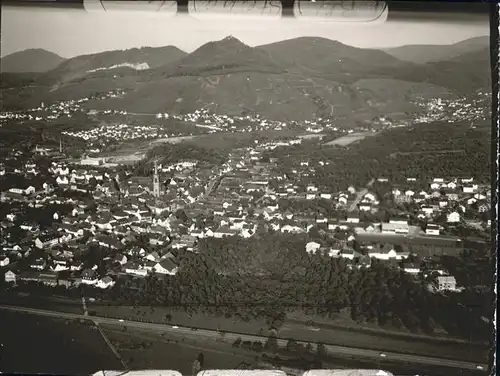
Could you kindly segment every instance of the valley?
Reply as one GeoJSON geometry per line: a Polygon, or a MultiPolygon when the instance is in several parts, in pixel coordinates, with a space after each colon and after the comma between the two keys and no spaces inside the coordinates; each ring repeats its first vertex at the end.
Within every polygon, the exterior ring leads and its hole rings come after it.
{"type": "MultiPolygon", "coordinates": [[[[9,310],[50,317],[54,320],[28,319],[22,325],[40,341],[59,333],[62,341],[48,340],[37,361],[46,371],[51,348],[58,353],[82,352],[84,364],[74,363],[88,374],[87,352],[99,369],[139,368],[174,368],[188,375],[198,352],[206,353],[206,367],[255,367],[303,370],[321,366],[339,369],[351,367],[385,368],[399,374],[484,374],[490,360],[491,306],[491,174],[493,162],[490,154],[492,94],[487,36],[441,46],[405,46],[395,49],[358,48],[327,38],[303,36],[265,44],[247,44],[232,35],[185,50],[173,45],[107,51],[64,58],[44,50],[30,50],[2,58],[9,71],[1,73],[0,164],[2,249],[0,254],[1,296],[6,323],[13,321],[9,310]],[[66,321],[66,329],[57,329],[63,321],[83,317],[101,326],[66,321]],[[38,58],[38,62],[17,67],[15,61],[38,58]],[[34,307],[53,311],[36,313],[34,307]]],[[[24,352],[14,324],[0,331],[12,352],[6,370],[18,368],[24,352]]],[[[62,360],[56,370],[70,370],[62,360]]]]}

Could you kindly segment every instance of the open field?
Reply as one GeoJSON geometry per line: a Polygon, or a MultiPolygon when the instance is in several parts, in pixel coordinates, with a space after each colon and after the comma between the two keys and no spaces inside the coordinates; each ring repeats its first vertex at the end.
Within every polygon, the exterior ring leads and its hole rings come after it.
{"type": "Polygon", "coordinates": [[[372,132],[364,132],[362,133],[354,133],[343,136],[327,143],[324,145],[331,146],[346,146],[354,142],[359,141],[363,139],[368,136],[372,136],[376,134],[372,132]]]}
{"type": "MultiPolygon", "coordinates": [[[[104,330],[121,355],[128,363],[129,369],[142,369],[146,368],[155,369],[175,369],[184,374],[190,374],[192,362],[200,352],[204,355],[204,369],[225,369],[236,368],[243,363],[255,367],[266,364],[278,367],[282,366],[306,370],[310,368],[304,362],[299,361],[300,356],[287,352],[282,348],[275,352],[259,352],[233,347],[231,343],[208,338],[203,338],[187,335],[175,335],[168,333],[161,333],[141,329],[129,328],[125,331],[112,326],[103,325],[104,330]],[[302,366],[296,365],[301,362],[302,366]]],[[[385,369],[398,375],[423,374],[435,376],[446,376],[450,374],[450,370],[444,367],[428,366],[419,366],[407,364],[399,364],[388,361],[378,361],[338,356],[332,355],[322,358],[320,368],[327,369],[363,368],[370,369],[385,369]]],[[[454,375],[465,376],[480,375],[480,372],[460,370],[454,370],[454,375]]]]}
{"type": "Polygon", "coordinates": [[[242,362],[253,363],[255,354],[248,351],[233,348],[231,345],[204,338],[187,338],[182,336],[164,335],[145,330],[129,329],[123,331],[115,326],[109,326],[103,325],[103,329],[108,337],[127,364],[130,369],[171,369],[179,371],[184,375],[191,375],[192,364],[199,354],[203,353],[205,362],[204,369],[220,369],[237,368],[242,362]]]}
{"type": "Polygon", "coordinates": [[[314,134],[309,134],[299,135],[298,138],[307,140],[316,139],[320,139],[326,135],[322,134],[316,134],[312,133],[314,134]]]}
{"type": "Polygon", "coordinates": [[[281,130],[283,131],[265,130],[267,131],[243,132],[224,132],[198,136],[188,141],[189,144],[193,144],[196,146],[220,149],[231,149],[248,146],[252,145],[255,139],[259,139],[265,142],[288,138],[294,138],[300,135],[301,132],[297,130],[281,130]]]}
{"type": "MultiPolygon", "coordinates": [[[[468,360],[474,362],[483,362],[487,359],[489,346],[485,345],[463,342],[457,342],[447,337],[433,337],[422,335],[416,335],[399,331],[357,325],[342,315],[333,320],[320,319],[297,313],[291,313],[278,333],[280,337],[314,342],[322,342],[337,345],[349,346],[384,351],[391,351],[429,356],[435,356],[452,359],[468,360]],[[314,326],[319,327],[320,331],[312,331],[305,323],[309,320],[314,320],[314,326]]],[[[89,311],[94,311],[96,316],[125,319],[215,330],[255,335],[268,335],[268,326],[264,319],[246,322],[236,319],[200,314],[194,314],[190,316],[182,309],[175,307],[152,307],[108,306],[101,303],[91,303],[87,301],[89,311]],[[171,320],[167,322],[165,317],[171,314],[171,320]]],[[[50,301],[26,297],[8,298],[1,299],[0,303],[25,307],[30,307],[80,314],[84,312],[80,301],[72,302],[54,298],[50,301]]]]}
{"type": "MultiPolygon", "coordinates": [[[[481,373],[485,372],[487,366],[486,362],[474,363],[435,357],[429,357],[386,351],[382,352],[386,355],[382,357],[380,351],[366,349],[325,344],[325,360],[333,359],[344,364],[346,360],[354,364],[349,368],[361,368],[360,363],[365,364],[367,368],[373,368],[373,363],[380,364],[380,368],[388,368],[388,365],[396,366],[400,369],[410,367],[419,370],[423,369],[430,370],[453,368],[461,373],[462,370],[468,370],[477,373],[479,364],[481,373]]],[[[231,344],[238,339],[245,341],[257,341],[262,344],[267,341],[267,337],[262,335],[252,335],[200,329],[195,331],[188,327],[165,325],[126,320],[122,323],[115,319],[94,316],[92,320],[101,327],[104,325],[117,328],[126,332],[130,330],[151,332],[164,337],[168,335],[179,338],[182,343],[187,338],[195,340],[211,340],[221,344],[226,343],[231,344]]],[[[41,316],[71,320],[90,320],[89,316],[69,314],[52,311],[24,308],[1,305],[0,309],[12,312],[24,312],[37,316],[41,316]]],[[[279,338],[276,343],[279,349],[284,349],[287,344],[287,339],[279,338]]],[[[135,348],[151,348],[151,343],[142,343],[131,345],[135,348]]],[[[311,341],[298,341],[304,346],[308,344],[312,346],[311,350],[314,354],[315,343],[311,341]]],[[[285,356],[297,358],[297,353],[287,351],[285,356]]],[[[309,356],[305,366],[308,367],[313,365],[309,356]]],[[[110,341],[109,347],[116,351],[110,341]]],[[[116,358],[122,358],[117,352],[116,358]]],[[[437,375],[434,371],[428,375],[437,375]]],[[[338,368],[333,366],[328,365],[328,368],[338,368]]],[[[107,335],[102,332],[103,336],[107,339],[107,335]]],[[[276,350],[281,354],[284,350],[276,350]]],[[[314,367],[322,366],[315,363],[314,367]]]]}
{"type": "Polygon", "coordinates": [[[466,151],[462,149],[451,149],[449,150],[435,150],[421,151],[399,152],[391,153],[390,156],[392,158],[399,156],[419,155],[432,154],[466,154],[466,151]]]}
{"type": "Polygon", "coordinates": [[[124,143],[115,151],[101,154],[101,156],[110,160],[111,162],[124,164],[133,163],[143,159],[147,152],[154,147],[165,143],[174,144],[185,143],[197,147],[229,150],[251,145],[255,139],[260,139],[266,141],[295,137],[299,135],[299,131],[286,130],[284,131],[271,131],[245,132],[220,132],[212,134],[208,134],[162,138],[151,140],[143,140],[131,141],[124,143]]]}
{"type": "Polygon", "coordinates": [[[89,374],[100,369],[122,369],[122,365],[108,347],[98,331],[87,323],[83,324],[74,320],[62,320],[16,312],[2,311],[0,313],[0,339],[3,346],[0,361],[0,371],[8,373],[16,372],[22,374],[32,373],[61,374],[89,374]]]}
{"type": "MultiPolygon", "coordinates": [[[[354,327],[336,326],[334,321],[329,327],[325,326],[318,331],[313,331],[302,321],[294,319],[285,321],[279,332],[279,337],[314,342],[322,342],[326,344],[349,346],[384,351],[390,351],[427,356],[436,356],[451,359],[460,359],[475,362],[484,362],[488,355],[488,345],[484,345],[453,342],[425,336],[397,335],[389,331],[383,332],[379,331],[359,330],[354,327]]],[[[181,309],[162,307],[140,307],[136,308],[123,306],[106,306],[94,304],[89,304],[89,310],[93,310],[97,316],[122,318],[126,319],[175,325],[215,330],[253,335],[268,335],[268,326],[263,319],[246,322],[237,319],[211,316],[202,314],[194,314],[190,316],[181,309]],[[173,317],[168,323],[165,318],[169,314],[173,317]]]]}

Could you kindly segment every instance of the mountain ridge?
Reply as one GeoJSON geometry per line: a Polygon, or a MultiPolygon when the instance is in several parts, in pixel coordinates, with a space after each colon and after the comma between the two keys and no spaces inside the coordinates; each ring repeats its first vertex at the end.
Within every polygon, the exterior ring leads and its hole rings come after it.
{"type": "MultiPolygon", "coordinates": [[[[304,120],[316,117],[326,117],[351,121],[368,121],[378,116],[398,116],[402,114],[422,111],[414,102],[437,97],[455,97],[489,86],[489,79],[483,70],[474,69],[479,65],[487,63],[485,52],[471,53],[467,58],[435,63],[419,64],[402,61],[383,51],[357,48],[324,38],[301,37],[255,47],[250,47],[232,36],[202,45],[191,53],[172,53],[162,60],[162,54],[149,50],[156,60],[149,69],[137,70],[126,67],[88,72],[90,66],[102,68],[103,59],[88,57],[66,62],[48,74],[35,96],[48,103],[60,100],[78,99],[121,88],[125,93],[122,97],[103,100],[90,100],[84,107],[91,109],[113,109],[149,113],[186,113],[204,107],[218,113],[238,115],[252,111],[274,120],[304,120]]],[[[108,53],[103,61],[116,63],[127,56],[120,52],[108,53]]],[[[180,50],[166,48],[165,53],[180,50]]],[[[135,49],[135,58],[142,55],[135,49]]],[[[13,97],[11,102],[19,102],[13,97]]]]}
{"type": "Polygon", "coordinates": [[[47,72],[55,68],[66,59],[52,52],[39,48],[32,48],[6,55],[0,59],[0,67],[2,73],[40,73],[47,72]]]}
{"type": "Polygon", "coordinates": [[[448,60],[466,53],[478,51],[489,46],[490,41],[488,36],[481,36],[471,38],[449,45],[408,45],[397,47],[380,49],[403,61],[413,62],[419,64],[442,61],[448,60]]]}

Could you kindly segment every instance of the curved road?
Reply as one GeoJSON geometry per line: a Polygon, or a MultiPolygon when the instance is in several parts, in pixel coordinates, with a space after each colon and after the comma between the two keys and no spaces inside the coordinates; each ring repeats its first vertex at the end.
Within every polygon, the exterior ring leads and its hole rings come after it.
{"type": "MultiPolygon", "coordinates": [[[[260,341],[265,342],[268,338],[264,336],[248,335],[228,332],[220,333],[216,331],[201,329],[194,331],[191,328],[132,321],[121,321],[114,319],[95,316],[90,317],[80,314],[75,314],[44,310],[20,307],[0,305],[0,309],[65,319],[80,319],[91,320],[97,324],[121,326],[125,326],[138,329],[149,330],[153,330],[159,332],[200,336],[218,339],[232,343],[239,337],[243,341],[260,341]]],[[[377,351],[349,347],[329,345],[325,345],[327,352],[333,355],[338,355],[350,357],[356,357],[376,359],[383,359],[389,361],[419,364],[464,369],[473,370],[477,370],[479,365],[485,372],[489,366],[485,364],[476,364],[467,362],[423,356],[412,355],[390,352],[384,352],[385,357],[381,358],[381,353],[377,351]]],[[[286,346],[287,340],[282,339],[278,339],[279,346],[286,346]]]]}
{"type": "Polygon", "coordinates": [[[369,192],[369,189],[373,184],[375,180],[376,179],[373,179],[368,182],[365,188],[360,191],[357,192],[354,200],[351,204],[348,209],[348,212],[352,212],[356,210],[357,206],[364,196],[365,195],[369,192]]]}

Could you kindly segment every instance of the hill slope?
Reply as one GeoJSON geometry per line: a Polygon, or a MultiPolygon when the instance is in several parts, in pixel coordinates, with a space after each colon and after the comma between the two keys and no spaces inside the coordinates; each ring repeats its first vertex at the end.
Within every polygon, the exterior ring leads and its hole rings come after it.
{"type": "Polygon", "coordinates": [[[265,53],[257,49],[248,46],[231,36],[218,41],[210,42],[201,46],[193,52],[178,60],[165,65],[153,71],[154,77],[194,76],[207,74],[212,75],[220,71],[229,72],[253,71],[278,72],[284,71],[280,66],[271,61],[265,53]]]}
{"type": "Polygon", "coordinates": [[[62,84],[66,82],[84,77],[97,71],[101,71],[112,70],[123,67],[136,70],[155,68],[179,59],[186,55],[185,52],[173,46],[166,46],[157,48],[147,47],[124,50],[108,51],[95,54],[85,55],[78,56],[67,60],[55,69],[49,72],[45,78],[45,82],[53,84],[62,84]]]}
{"type": "MultiPolygon", "coordinates": [[[[189,112],[202,107],[209,108],[219,113],[234,115],[250,112],[255,112],[274,120],[303,120],[318,117],[327,117],[349,122],[368,120],[381,115],[418,111],[418,107],[413,104],[419,97],[444,96],[451,95],[451,91],[430,83],[407,82],[401,77],[392,78],[395,71],[402,71],[410,65],[400,61],[381,51],[359,49],[321,38],[300,38],[254,48],[245,45],[236,39],[231,37],[215,42],[211,42],[179,60],[158,68],[138,73],[133,80],[128,75],[130,90],[123,98],[89,102],[89,106],[97,109],[124,108],[131,112],[155,113],[160,112],[189,112]]],[[[119,84],[123,85],[126,79],[122,79],[119,84]]]]}
{"type": "Polygon", "coordinates": [[[384,49],[383,50],[394,57],[403,61],[411,62],[421,64],[432,62],[444,61],[452,59],[464,54],[478,52],[489,47],[489,36],[483,36],[468,39],[452,45],[409,45],[400,47],[384,49]]]}
{"type": "Polygon", "coordinates": [[[406,64],[382,51],[376,50],[355,48],[326,38],[310,37],[301,37],[256,47],[256,49],[265,52],[272,61],[290,71],[314,75],[320,75],[341,82],[348,82],[354,80],[359,76],[379,77],[379,68],[399,68],[406,64]]]}
{"type": "MultiPolygon", "coordinates": [[[[129,66],[116,66],[124,62],[124,56],[130,61],[137,63],[144,62],[146,53],[118,51],[71,59],[49,73],[51,82],[42,87],[31,87],[25,97],[34,97],[36,105],[42,100],[48,103],[59,100],[78,99],[121,88],[126,94],[117,98],[91,100],[84,106],[94,109],[114,109],[142,113],[187,113],[203,107],[231,115],[253,112],[274,120],[303,120],[318,117],[328,117],[342,124],[368,121],[380,115],[399,118],[406,113],[422,111],[416,103],[426,99],[452,97],[484,88],[491,89],[488,71],[488,55],[483,51],[461,55],[451,60],[420,65],[401,61],[382,51],[355,48],[323,38],[299,38],[252,48],[231,37],[208,43],[188,55],[166,46],[163,54],[153,53],[148,63],[149,69],[135,69],[129,66]]],[[[7,103],[18,104],[19,93],[3,100],[7,103]]]]}
{"type": "Polygon", "coordinates": [[[46,72],[55,68],[65,60],[64,58],[54,53],[41,49],[29,49],[4,56],[0,61],[1,67],[1,72],[16,73],[31,73],[46,72]]]}

